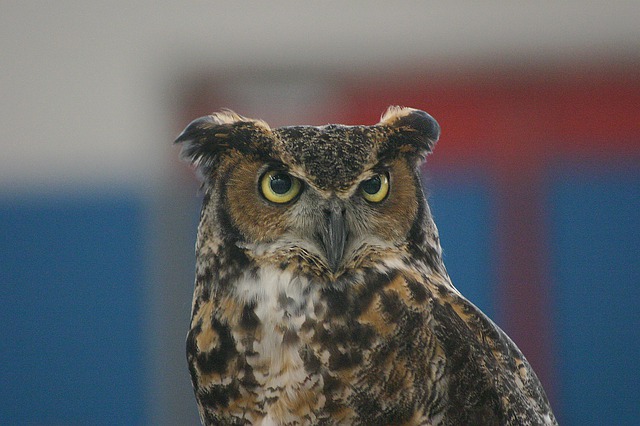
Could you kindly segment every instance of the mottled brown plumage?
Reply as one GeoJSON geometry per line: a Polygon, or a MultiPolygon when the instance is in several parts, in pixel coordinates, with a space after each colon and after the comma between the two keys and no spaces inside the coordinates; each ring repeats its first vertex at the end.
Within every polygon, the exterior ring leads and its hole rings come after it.
{"type": "Polygon", "coordinates": [[[355,424],[364,425],[524,425],[557,424],[543,390],[531,367],[512,341],[489,319],[454,288],[444,267],[437,230],[422,192],[418,166],[432,149],[441,131],[433,118],[419,110],[393,107],[373,126],[300,126],[272,129],[262,121],[247,119],[228,111],[197,119],[178,138],[184,158],[196,165],[203,178],[205,194],[198,233],[196,275],[191,326],[187,339],[187,359],[203,424],[305,425],[355,424]]]}

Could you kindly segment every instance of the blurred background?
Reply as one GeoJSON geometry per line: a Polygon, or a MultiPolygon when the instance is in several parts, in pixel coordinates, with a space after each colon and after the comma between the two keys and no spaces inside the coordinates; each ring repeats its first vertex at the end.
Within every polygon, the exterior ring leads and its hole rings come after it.
{"type": "Polygon", "coordinates": [[[109,2],[63,1],[4,1],[0,11],[0,424],[66,425],[71,424],[198,424],[184,353],[193,282],[195,234],[200,203],[199,184],[188,166],[178,161],[173,139],[190,120],[224,107],[273,124],[374,124],[389,104],[422,108],[438,118],[444,133],[424,168],[425,183],[440,232],[447,265],[456,286],[510,334],[531,362],[543,382],[562,425],[636,424],[640,414],[640,137],[640,2],[634,1],[598,2],[462,2],[372,1],[170,2],[113,0],[109,2]]]}

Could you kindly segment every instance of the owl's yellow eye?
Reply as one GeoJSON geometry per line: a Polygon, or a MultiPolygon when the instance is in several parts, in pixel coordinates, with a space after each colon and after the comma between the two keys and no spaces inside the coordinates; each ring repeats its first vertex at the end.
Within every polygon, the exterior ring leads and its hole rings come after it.
{"type": "Polygon", "coordinates": [[[389,190],[389,179],[387,173],[376,175],[370,179],[362,182],[360,186],[363,197],[368,201],[374,203],[378,203],[384,200],[388,194],[389,190]]]}
{"type": "Polygon", "coordinates": [[[300,180],[282,171],[272,170],[263,175],[260,182],[260,188],[263,195],[267,200],[274,203],[283,204],[291,201],[300,193],[302,186],[300,180]]]}

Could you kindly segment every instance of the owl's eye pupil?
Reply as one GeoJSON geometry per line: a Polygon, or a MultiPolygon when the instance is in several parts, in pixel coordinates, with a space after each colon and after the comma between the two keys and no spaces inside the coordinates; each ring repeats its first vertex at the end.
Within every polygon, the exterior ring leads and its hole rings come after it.
{"type": "Polygon", "coordinates": [[[379,175],[377,175],[370,179],[365,181],[361,184],[363,191],[367,193],[372,195],[377,193],[380,191],[382,183],[379,175]]]}
{"type": "Polygon", "coordinates": [[[271,189],[274,193],[282,195],[287,193],[291,189],[292,183],[291,177],[288,175],[283,173],[279,173],[270,177],[270,181],[269,184],[271,189]]]}

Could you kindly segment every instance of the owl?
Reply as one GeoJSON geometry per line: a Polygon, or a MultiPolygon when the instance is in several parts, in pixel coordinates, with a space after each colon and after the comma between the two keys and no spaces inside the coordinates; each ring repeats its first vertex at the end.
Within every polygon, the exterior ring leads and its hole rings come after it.
{"type": "Polygon", "coordinates": [[[557,424],[543,389],[527,360],[507,335],[454,287],[443,263],[439,236],[422,189],[419,167],[440,136],[440,126],[429,114],[412,108],[390,107],[375,126],[350,126],[344,125],[271,127],[263,121],[242,117],[228,110],[196,119],[177,137],[183,159],[193,164],[202,177],[204,197],[196,243],[196,274],[190,327],[186,344],[188,365],[203,425],[531,425],[557,424]]]}

